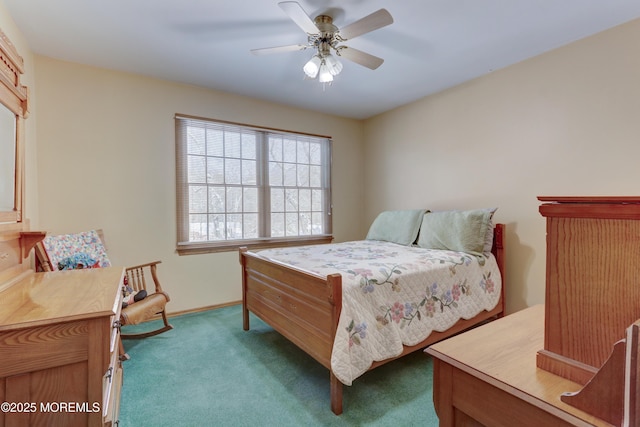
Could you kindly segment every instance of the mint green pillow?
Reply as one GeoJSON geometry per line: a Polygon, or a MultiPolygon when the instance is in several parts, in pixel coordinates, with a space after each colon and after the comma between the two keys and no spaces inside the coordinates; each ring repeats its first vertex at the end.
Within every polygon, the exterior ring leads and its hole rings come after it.
{"type": "Polygon", "coordinates": [[[496,209],[476,209],[478,210],[428,212],[423,217],[417,243],[419,247],[431,249],[450,250],[463,252],[478,256],[483,258],[488,233],[492,232],[492,216],[496,209]]]}
{"type": "Polygon", "coordinates": [[[367,240],[378,240],[392,242],[404,245],[412,245],[416,240],[425,210],[422,209],[415,210],[385,211],[379,214],[373,222],[366,237],[367,240]]]}

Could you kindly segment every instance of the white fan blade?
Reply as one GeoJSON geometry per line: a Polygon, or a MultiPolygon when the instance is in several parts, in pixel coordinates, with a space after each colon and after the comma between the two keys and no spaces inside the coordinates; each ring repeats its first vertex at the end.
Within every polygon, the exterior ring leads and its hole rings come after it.
{"type": "Polygon", "coordinates": [[[266,48],[252,49],[251,52],[255,55],[260,55],[276,53],[288,52],[302,50],[306,49],[310,46],[302,44],[295,45],[290,45],[275,47],[266,48]]]}
{"type": "Polygon", "coordinates": [[[374,70],[378,68],[384,61],[383,59],[356,49],[345,46],[340,46],[337,51],[338,55],[349,60],[368,68],[374,70]]]}
{"type": "Polygon", "coordinates": [[[283,11],[307,34],[316,34],[320,32],[312,20],[298,3],[294,1],[286,1],[278,3],[278,4],[283,11]]]}
{"type": "Polygon", "coordinates": [[[339,30],[339,35],[345,40],[351,39],[361,35],[383,27],[393,23],[393,19],[389,12],[385,9],[381,9],[373,13],[364,17],[359,20],[352,23],[339,30]]]}

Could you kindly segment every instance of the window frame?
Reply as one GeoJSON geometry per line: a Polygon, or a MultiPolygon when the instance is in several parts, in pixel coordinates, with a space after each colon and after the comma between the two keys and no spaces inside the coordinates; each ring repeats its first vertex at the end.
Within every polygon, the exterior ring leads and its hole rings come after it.
{"type": "MultiPolygon", "coordinates": [[[[230,251],[234,251],[241,248],[254,249],[312,244],[329,243],[333,240],[332,229],[332,184],[331,180],[332,160],[332,140],[329,136],[304,133],[250,125],[227,121],[180,114],[175,114],[176,179],[177,229],[177,236],[176,250],[179,255],[197,254],[230,251]],[[216,125],[240,127],[244,129],[261,133],[265,135],[274,134],[286,136],[307,137],[326,139],[329,145],[328,154],[323,160],[329,173],[325,183],[325,193],[326,197],[323,203],[325,234],[283,237],[261,237],[249,239],[241,239],[213,241],[189,242],[189,227],[188,166],[187,147],[182,138],[183,129],[182,122],[191,120],[199,121],[216,125]]],[[[259,221],[263,221],[266,217],[264,209],[259,210],[259,221]]],[[[268,161],[263,153],[261,153],[262,161],[266,165],[268,161]]],[[[261,188],[265,191],[269,189],[269,185],[265,183],[261,188]]],[[[264,203],[261,207],[268,206],[264,203]]]]}

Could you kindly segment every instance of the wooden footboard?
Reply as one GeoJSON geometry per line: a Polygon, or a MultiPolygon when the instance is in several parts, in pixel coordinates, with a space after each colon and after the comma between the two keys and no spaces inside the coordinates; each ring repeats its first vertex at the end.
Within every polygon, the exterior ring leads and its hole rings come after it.
{"type": "Polygon", "coordinates": [[[243,247],[240,258],[243,269],[243,330],[249,330],[249,310],[255,314],[326,367],[330,369],[331,351],[340,312],[342,290],[340,273],[325,277],[303,272],[278,263],[262,258],[254,253],[248,252],[243,247]]]}
{"type": "MultiPolygon", "coordinates": [[[[252,312],[315,359],[330,371],[331,409],[337,415],[342,414],[342,384],[331,372],[331,356],[333,344],[342,305],[342,276],[337,273],[325,277],[293,268],[285,264],[272,261],[241,247],[240,252],[240,261],[242,269],[243,330],[249,330],[249,312],[252,312]]],[[[436,342],[456,334],[487,320],[504,315],[504,295],[505,271],[503,238],[504,224],[496,224],[495,231],[493,252],[497,259],[502,276],[503,289],[499,303],[493,310],[481,312],[478,316],[468,320],[461,319],[451,328],[444,332],[434,332],[423,342],[415,346],[405,347],[401,356],[423,348],[436,342]]],[[[389,359],[372,365],[372,369],[394,359],[389,359]]]]}

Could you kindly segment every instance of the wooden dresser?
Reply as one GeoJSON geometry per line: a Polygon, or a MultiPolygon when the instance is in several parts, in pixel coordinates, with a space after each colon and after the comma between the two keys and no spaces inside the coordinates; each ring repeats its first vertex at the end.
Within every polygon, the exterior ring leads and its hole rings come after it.
{"type": "Polygon", "coordinates": [[[27,272],[0,291],[0,418],[0,426],[110,426],[117,423],[122,374],[119,350],[119,315],[121,307],[123,268],[111,267],[107,268],[41,273],[27,272]]]}
{"type": "Polygon", "coordinates": [[[29,426],[110,426],[117,421],[122,374],[119,358],[120,342],[118,321],[121,307],[123,268],[114,268],[45,273],[36,273],[31,269],[30,254],[35,244],[44,238],[44,232],[31,232],[24,210],[25,189],[24,182],[25,141],[24,122],[29,112],[28,90],[21,82],[25,62],[7,36],[0,29],[0,113],[5,117],[16,117],[12,127],[4,118],[0,130],[0,227],[0,427],[29,426]]]}
{"type": "Polygon", "coordinates": [[[562,401],[560,397],[563,392],[575,392],[581,389],[581,385],[537,367],[536,362],[537,353],[543,344],[545,307],[540,305],[510,315],[433,345],[425,351],[434,358],[434,403],[441,427],[458,426],[519,427],[592,426],[602,427],[611,425],[562,401]]]}

